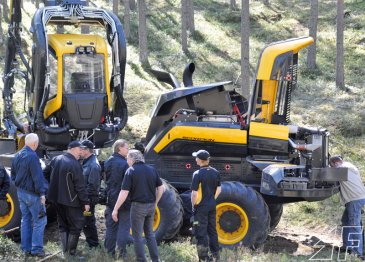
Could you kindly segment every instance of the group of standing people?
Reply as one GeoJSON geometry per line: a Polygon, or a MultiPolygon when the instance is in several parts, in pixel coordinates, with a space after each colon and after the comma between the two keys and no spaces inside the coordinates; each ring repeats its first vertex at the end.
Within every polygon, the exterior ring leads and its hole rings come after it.
{"type": "MultiPolygon", "coordinates": [[[[72,141],[68,146],[67,152],[52,159],[49,165],[42,171],[40,160],[35,151],[38,147],[39,139],[36,134],[32,133],[25,136],[25,146],[16,155],[12,162],[11,177],[15,184],[22,214],[21,227],[21,248],[25,255],[44,257],[48,255],[44,252],[43,245],[44,230],[47,223],[46,208],[46,199],[53,205],[56,210],[62,250],[65,255],[75,256],[81,230],[85,233],[86,241],[90,248],[100,247],[99,243],[95,215],[95,206],[98,201],[98,196],[101,179],[101,168],[94,152],[94,145],[90,140],[81,141],[72,141]]],[[[105,163],[105,167],[107,190],[107,206],[105,211],[106,225],[106,232],[104,246],[110,255],[115,256],[117,248],[120,258],[125,258],[127,244],[133,243],[138,261],[146,261],[143,236],[144,232],[151,259],[159,262],[157,244],[153,230],[153,220],[156,206],[164,191],[164,187],[157,171],[152,167],[145,164],[143,154],[138,150],[129,150],[126,140],[120,139],[113,144],[113,154],[105,163]],[[133,239],[129,233],[131,227],[133,239]]],[[[0,188],[5,192],[0,191],[0,199],[5,196],[10,184],[5,170],[0,169],[0,182],[5,185],[0,188]]]]}

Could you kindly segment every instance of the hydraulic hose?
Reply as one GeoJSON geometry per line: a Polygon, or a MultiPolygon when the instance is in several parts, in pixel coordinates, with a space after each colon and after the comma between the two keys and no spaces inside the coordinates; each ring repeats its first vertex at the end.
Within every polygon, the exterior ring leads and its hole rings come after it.
{"type": "Polygon", "coordinates": [[[45,123],[44,116],[44,111],[47,99],[48,99],[49,93],[49,86],[48,84],[44,90],[44,91],[43,95],[39,109],[37,113],[36,122],[37,127],[44,132],[48,134],[52,134],[55,135],[63,133],[68,132],[69,128],[70,128],[69,124],[67,124],[63,127],[50,127],[45,123]]]}

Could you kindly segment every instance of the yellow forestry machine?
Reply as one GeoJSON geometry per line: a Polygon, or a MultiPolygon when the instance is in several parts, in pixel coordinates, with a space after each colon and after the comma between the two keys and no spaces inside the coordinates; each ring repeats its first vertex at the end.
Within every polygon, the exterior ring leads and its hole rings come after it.
{"type": "MultiPolygon", "coordinates": [[[[279,223],[284,203],[322,200],[338,192],[339,188],[338,181],[347,179],[347,170],[328,168],[329,133],[324,129],[300,127],[290,123],[290,111],[291,93],[297,81],[298,52],[314,41],[310,36],[274,43],[264,48],[260,57],[250,101],[228,87],[231,82],[225,82],[194,86],[192,76],[195,68],[194,64],[187,65],[183,75],[184,88],[170,72],[152,71],[158,79],[173,86],[173,90],[161,95],[155,105],[145,141],[145,157],[147,162],[155,166],[165,180],[166,189],[156,211],[154,229],[158,241],[172,239],[181,231],[191,227],[190,181],[197,167],[191,153],[199,149],[206,149],[211,153],[213,165],[220,171],[222,180],[222,192],[217,201],[217,228],[220,245],[225,246],[243,245],[253,247],[260,245],[266,240],[268,232],[279,223]]],[[[30,32],[34,35],[30,64],[21,49],[21,0],[11,0],[11,16],[6,47],[3,95],[4,106],[2,124],[0,128],[0,160],[4,166],[9,167],[14,153],[21,148],[26,128],[40,136],[39,156],[49,158],[65,149],[70,141],[76,139],[91,139],[99,148],[108,147],[113,143],[127,122],[127,108],[123,95],[126,60],[126,45],[122,25],[113,13],[101,9],[88,7],[85,0],[61,0],[57,3],[49,1],[34,13],[30,32]],[[15,90],[25,90],[23,112],[26,120],[20,121],[21,112],[15,110],[13,104],[15,90]],[[90,25],[90,33],[85,34],[79,29],[90,25]]],[[[8,207],[1,207],[0,230],[8,230],[20,225],[20,212],[14,184],[7,195],[8,207]]]]}

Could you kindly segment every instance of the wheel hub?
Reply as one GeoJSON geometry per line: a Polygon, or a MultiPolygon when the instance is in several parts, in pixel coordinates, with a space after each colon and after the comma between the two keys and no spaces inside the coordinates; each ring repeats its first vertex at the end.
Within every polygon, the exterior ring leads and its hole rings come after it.
{"type": "Polygon", "coordinates": [[[225,212],[224,212],[219,219],[219,224],[220,226],[225,232],[232,233],[236,231],[240,228],[241,224],[241,219],[238,213],[230,210],[225,212]]]}

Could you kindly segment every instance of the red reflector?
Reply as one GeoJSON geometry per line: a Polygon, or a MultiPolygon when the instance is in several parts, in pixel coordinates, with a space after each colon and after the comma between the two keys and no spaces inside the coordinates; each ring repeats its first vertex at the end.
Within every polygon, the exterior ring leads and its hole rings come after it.
{"type": "Polygon", "coordinates": [[[105,121],[104,115],[103,117],[102,115],[101,122],[102,123],[106,122],[105,121]]]}
{"type": "Polygon", "coordinates": [[[186,164],[186,169],[191,169],[191,164],[187,163],[189,164],[186,164]]]}
{"type": "Polygon", "coordinates": [[[229,164],[227,164],[226,166],[225,164],[225,169],[227,170],[231,170],[229,169],[231,168],[229,164]]]}

